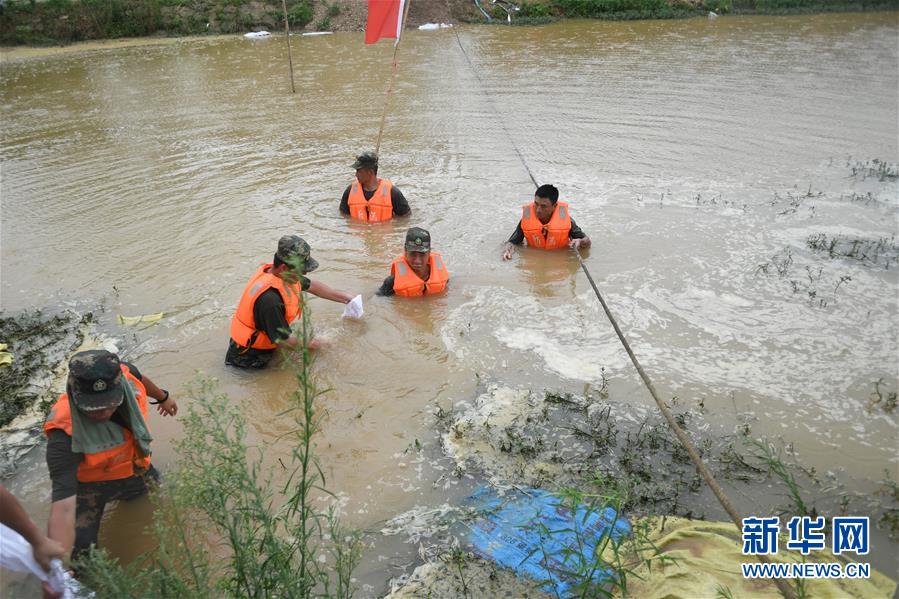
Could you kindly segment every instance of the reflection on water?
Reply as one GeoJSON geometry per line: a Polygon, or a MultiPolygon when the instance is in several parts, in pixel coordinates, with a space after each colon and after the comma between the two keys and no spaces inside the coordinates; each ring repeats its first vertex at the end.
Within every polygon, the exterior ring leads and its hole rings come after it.
{"type": "MultiPolygon", "coordinates": [[[[330,488],[346,495],[349,523],[365,527],[416,505],[444,503],[446,493],[428,466],[399,457],[416,440],[434,439],[431,412],[472,396],[479,377],[503,384],[578,391],[609,376],[612,393],[644,407],[647,398],[571,254],[521,251],[510,264],[499,261],[501,246],[534,191],[502,125],[506,125],[539,181],[557,184],[593,245],[586,262],[660,392],[704,400],[711,419],[729,420],[737,408],[757,413],[756,434],[787,435],[810,464],[872,477],[896,466],[896,418],[864,410],[875,379],[897,387],[897,270],[814,253],[805,240],[820,232],[877,239],[897,233],[897,181],[852,176],[850,165],[860,160],[897,160],[897,26],[895,14],[872,14],[619,23],[571,22],[537,28],[465,27],[459,35],[502,115],[496,115],[449,32],[408,32],[382,149],[380,174],[400,186],[414,210],[411,218],[374,226],[348,222],[336,211],[356,154],[375,143],[391,47],[364,47],[358,33],[296,39],[297,95],[286,93],[282,40],[251,41],[227,37],[8,61],[1,72],[3,308],[104,305],[99,326],[122,339],[139,368],[172,390],[205,371],[246,408],[254,441],[272,441],[285,431],[279,419],[293,377],[287,368],[261,374],[230,371],[222,365],[230,316],[247,278],[285,232],[302,234],[322,266],[313,277],[366,298],[366,320],[344,323],[337,303],[312,301],[316,330],[332,342],[317,360],[326,416],[319,446],[330,488]],[[453,276],[446,296],[411,302],[373,296],[411,225],[428,227],[453,276]],[[116,327],[114,314],[168,313],[159,325],[136,334],[116,327]],[[846,198],[869,193],[876,199],[866,203],[846,198]]],[[[178,423],[154,421],[158,462],[171,463],[178,423]]],[[[45,512],[50,487],[40,475],[23,485],[36,515],[45,512]]],[[[134,535],[109,531],[108,546],[125,557],[134,535]]]]}

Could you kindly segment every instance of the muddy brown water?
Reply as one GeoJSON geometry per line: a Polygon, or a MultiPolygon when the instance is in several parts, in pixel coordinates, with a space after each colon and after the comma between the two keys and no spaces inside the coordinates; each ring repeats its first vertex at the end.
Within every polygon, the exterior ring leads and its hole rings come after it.
{"type": "MultiPolygon", "coordinates": [[[[876,159],[897,162],[897,14],[873,13],[773,18],[753,17],[629,23],[569,22],[535,28],[462,27],[458,33],[490,95],[485,93],[450,32],[408,32],[401,49],[400,72],[382,146],[381,175],[393,180],[411,201],[413,217],[374,227],[347,222],[336,210],[356,151],[374,146],[392,50],[389,43],[365,48],[359,33],[293,39],[297,94],[289,94],[283,37],[256,41],[222,37],[33,55],[7,51],[0,74],[2,190],[2,308],[9,313],[32,306],[101,309],[98,325],[158,384],[178,390],[200,371],[219,379],[221,388],[244,406],[255,442],[273,441],[289,427],[281,418],[292,376],[285,370],[246,374],[223,367],[229,320],[246,279],[284,233],[299,233],[310,242],[321,267],[315,278],[365,297],[366,318],[343,323],[338,305],[315,298],[312,308],[318,332],[330,341],[315,366],[321,385],[331,388],[318,446],[331,489],[345,497],[346,520],[376,530],[385,519],[418,505],[437,505],[454,499],[431,464],[402,453],[418,439],[435,446],[432,411],[472,397],[480,379],[508,386],[581,391],[608,376],[612,398],[646,408],[651,404],[571,254],[526,252],[503,264],[498,256],[533,188],[508,136],[512,136],[539,182],[554,182],[595,245],[585,260],[659,391],[692,404],[702,399],[710,420],[734,423],[736,411],[755,413],[754,433],[792,440],[806,465],[873,478],[897,474],[897,416],[864,409],[877,379],[896,390],[898,267],[821,257],[805,241],[816,233],[874,239],[897,234],[897,181],[852,175],[851,165],[876,159]],[[428,227],[453,276],[448,294],[424,302],[372,297],[412,224],[428,227]],[[115,314],[167,313],[158,325],[138,331],[116,325],[115,314]],[[850,199],[871,192],[872,202],[850,199]]],[[[148,546],[133,539],[149,516],[146,504],[116,509],[105,525],[103,543],[126,560],[148,546]]],[[[46,518],[50,489],[39,448],[10,483],[39,521],[46,518]]],[[[177,422],[153,420],[157,464],[172,463],[177,422]]],[[[361,569],[365,596],[383,593],[388,570],[375,553],[361,569]]]]}

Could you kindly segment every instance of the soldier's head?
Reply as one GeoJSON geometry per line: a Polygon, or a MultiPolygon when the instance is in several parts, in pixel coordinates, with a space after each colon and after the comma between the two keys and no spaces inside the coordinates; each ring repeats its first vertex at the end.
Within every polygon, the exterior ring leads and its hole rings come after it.
{"type": "Polygon", "coordinates": [[[431,247],[431,238],[428,231],[419,227],[412,227],[407,232],[404,246],[405,254],[405,258],[414,272],[422,279],[427,279],[429,262],[431,247]]]}
{"type": "Polygon", "coordinates": [[[359,182],[363,186],[376,181],[378,169],[378,156],[374,152],[366,151],[359,155],[352,166],[356,171],[356,177],[359,182]]]}
{"type": "Polygon", "coordinates": [[[554,186],[549,184],[545,184],[538,187],[535,193],[535,213],[540,222],[544,224],[548,223],[551,218],[556,206],[559,196],[559,190],[554,186]]]}
{"type": "Polygon", "coordinates": [[[307,242],[297,235],[284,235],[279,240],[278,247],[273,259],[273,270],[281,277],[287,279],[298,274],[303,274],[314,271],[319,266],[318,262],[311,257],[311,248],[307,242]]]}
{"type": "Polygon", "coordinates": [[[118,356],[105,350],[89,350],[77,353],[70,359],[67,383],[67,394],[70,400],[79,411],[95,421],[102,422],[109,420],[124,400],[123,375],[118,356]]]}

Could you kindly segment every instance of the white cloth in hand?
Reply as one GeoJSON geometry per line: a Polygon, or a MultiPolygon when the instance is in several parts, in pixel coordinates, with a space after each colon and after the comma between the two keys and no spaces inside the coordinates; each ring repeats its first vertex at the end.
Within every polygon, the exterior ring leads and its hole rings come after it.
{"type": "Polygon", "coordinates": [[[94,597],[93,593],[84,591],[78,582],[65,572],[61,561],[57,559],[51,560],[51,573],[45,572],[33,558],[32,547],[20,534],[4,525],[0,524],[0,566],[13,571],[33,574],[42,581],[48,582],[51,589],[55,592],[62,592],[63,599],[72,599],[78,597],[94,597]]]}
{"type": "Polygon", "coordinates": [[[345,306],[343,317],[358,319],[362,317],[364,313],[362,295],[357,295],[349,302],[345,306]]]}

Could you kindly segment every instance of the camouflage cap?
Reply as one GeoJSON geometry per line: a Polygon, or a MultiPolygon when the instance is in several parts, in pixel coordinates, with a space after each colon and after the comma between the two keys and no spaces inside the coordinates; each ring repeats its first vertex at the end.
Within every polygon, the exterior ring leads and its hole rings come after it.
{"type": "Polygon", "coordinates": [[[376,153],[370,151],[366,151],[359,155],[352,166],[353,169],[359,169],[363,168],[374,169],[378,168],[378,157],[376,153]]]}
{"type": "Polygon", "coordinates": [[[70,361],[67,388],[70,398],[79,409],[86,412],[104,410],[118,407],[124,400],[123,377],[118,356],[105,350],[89,350],[76,353],[70,361]]]}
{"type": "Polygon", "coordinates": [[[279,259],[292,266],[299,267],[300,271],[304,273],[311,272],[318,268],[319,263],[311,257],[311,248],[307,242],[297,235],[285,235],[280,238],[276,255],[279,259]]]}
{"type": "Polygon", "coordinates": [[[405,239],[405,250],[415,252],[430,252],[431,239],[428,231],[419,227],[412,227],[407,231],[405,239]]]}

